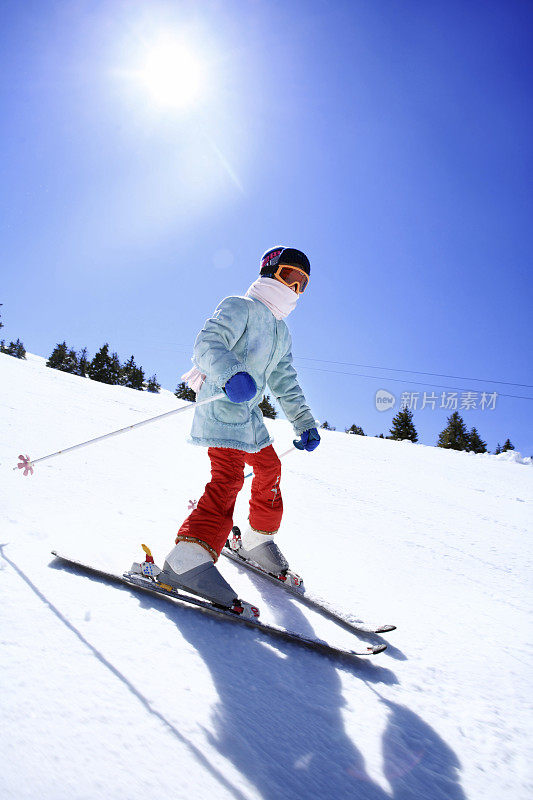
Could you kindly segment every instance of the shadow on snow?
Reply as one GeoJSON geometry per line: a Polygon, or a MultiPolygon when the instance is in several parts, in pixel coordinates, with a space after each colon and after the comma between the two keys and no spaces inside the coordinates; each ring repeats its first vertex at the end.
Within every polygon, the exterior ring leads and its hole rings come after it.
{"type": "MultiPolygon", "coordinates": [[[[458,778],[460,763],[454,753],[430,726],[408,709],[383,698],[373,686],[398,684],[398,680],[392,671],[365,659],[341,659],[311,652],[290,643],[266,640],[254,631],[221,628],[213,619],[208,632],[193,614],[182,614],[180,609],[166,605],[164,612],[200,655],[209,669],[219,696],[219,703],[214,712],[213,731],[204,731],[208,741],[244,775],[263,797],[269,800],[290,794],[305,797],[359,798],[365,800],[465,800],[458,778]],[[344,671],[367,684],[389,711],[388,723],[383,736],[384,773],[392,788],[392,796],[372,780],[366,771],[363,758],[355,743],[346,733],[341,711],[345,705],[339,671],[344,671]]],[[[290,624],[306,635],[314,636],[311,625],[295,603],[286,603],[286,619],[282,609],[278,624],[290,624]]],[[[151,605],[150,600],[141,597],[141,604],[151,605]]]]}
{"type": "MultiPolygon", "coordinates": [[[[367,800],[466,800],[459,782],[460,762],[455,754],[430,725],[407,708],[384,698],[374,686],[399,684],[394,672],[365,659],[339,659],[312,652],[290,643],[270,640],[253,630],[223,625],[216,620],[201,616],[195,610],[171,604],[163,598],[143,596],[137,599],[142,607],[160,609],[201,656],[210,671],[219,696],[219,702],[214,712],[213,731],[204,730],[207,741],[225,758],[268,800],[292,793],[305,797],[355,798],[367,800]],[[345,706],[339,669],[363,681],[387,708],[389,715],[382,742],[384,773],[392,789],[391,795],[368,776],[362,754],[345,730],[341,710],[345,706]]],[[[150,705],[142,693],[99,652],[42,594],[22,571],[2,552],[3,557],[51,610],[135,696],[149,712],[158,717],[176,737],[192,749],[199,762],[238,797],[243,796],[174,725],[150,705]]],[[[286,616],[304,634],[314,636],[311,624],[293,602],[277,609],[281,617],[277,624],[286,625],[286,616]]],[[[53,561],[52,567],[76,571],[53,561]]],[[[93,580],[107,582],[95,576],[93,580]]]]}

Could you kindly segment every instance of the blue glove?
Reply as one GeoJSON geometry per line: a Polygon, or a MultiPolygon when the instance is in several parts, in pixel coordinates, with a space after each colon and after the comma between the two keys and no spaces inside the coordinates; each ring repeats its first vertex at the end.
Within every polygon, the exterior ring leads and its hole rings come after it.
{"type": "Polygon", "coordinates": [[[223,388],[227,395],[229,400],[235,403],[245,402],[251,400],[255,395],[257,391],[257,387],[255,381],[251,375],[246,372],[238,372],[228,380],[223,388]]]}
{"type": "Polygon", "coordinates": [[[313,451],[320,443],[320,436],[317,429],[313,428],[302,433],[299,440],[294,440],[293,443],[296,448],[300,450],[313,451]]]}

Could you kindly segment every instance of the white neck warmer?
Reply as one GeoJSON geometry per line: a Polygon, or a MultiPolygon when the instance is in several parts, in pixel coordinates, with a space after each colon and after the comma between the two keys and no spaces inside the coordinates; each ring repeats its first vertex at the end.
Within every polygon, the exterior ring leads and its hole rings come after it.
{"type": "Polygon", "coordinates": [[[264,303],[278,320],[284,319],[293,311],[296,306],[299,295],[290,288],[279,281],[268,277],[259,277],[249,288],[246,293],[246,296],[259,300],[264,303]]]}

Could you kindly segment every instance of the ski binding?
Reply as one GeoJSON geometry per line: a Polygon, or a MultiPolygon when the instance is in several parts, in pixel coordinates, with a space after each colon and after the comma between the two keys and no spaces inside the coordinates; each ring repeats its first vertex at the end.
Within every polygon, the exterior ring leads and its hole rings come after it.
{"type": "Polygon", "coordinates": [[[234,526],[225,545],[237,555],[241,560],[252,564],[258,569],[274,578],[287,586],[304,593],[305,589],[303,579],[296,573],[289,569],[279,573],[267,573],[260,565],[253,562],[249,562],[240,555],[239,552],[242,543],[240,529],[234,526]]]}
{"type": "Polygon", "coordinates": [[[290,570],[276,574],[268,572],[259,565],[245,558],[238,553],[241,546],[241,533],[238,527],[234,526],[222,551],[224,555],[240,565],[272,581],[287,591],[294,597],[307,606],[314,609],[326,617],[333,620],[346,629],[353,632],[378,634],[391,632],[396,629],[395,625],[387,624],[375,625],[343,615],[322,601],[307,594],[302,578],[290,570]]]}
{"type": "MultiPolygon", "coordinates": [[[[187,592],[186,588],[182,590],[177,590],[173,587],[160,581],[158,577],[162,571],[155,563],[149,547],[143,543],[142,547],[146,555],[144,562],[134,562],[129,572],[124,572],[124,577],[141,586],[146,584],[149,588],[154,585],[177,597],[181,597],[181,591],[187,592]]],[[[215,603],[211,604],[216,608],[220,607],[246,619],[258,619],[260,615],[259,609],[247,602],[236,599],[231,606],[219,606],[215,603]]]]}

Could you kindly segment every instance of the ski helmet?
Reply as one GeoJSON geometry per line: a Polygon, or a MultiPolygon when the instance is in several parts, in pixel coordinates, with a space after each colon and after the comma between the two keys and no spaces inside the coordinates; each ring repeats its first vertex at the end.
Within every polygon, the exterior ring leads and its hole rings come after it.
{"type": "Polygon", "coordinates": [[[286,248],[282,246],[278,246],[266,251],[261,258],[260,271],[260,276],[268,276],[274,274],[279,264],[287,265],[301,268],[309,277],[310,273],[310,263],[308,258],[303,252],[293,248],[286,248]]]}

